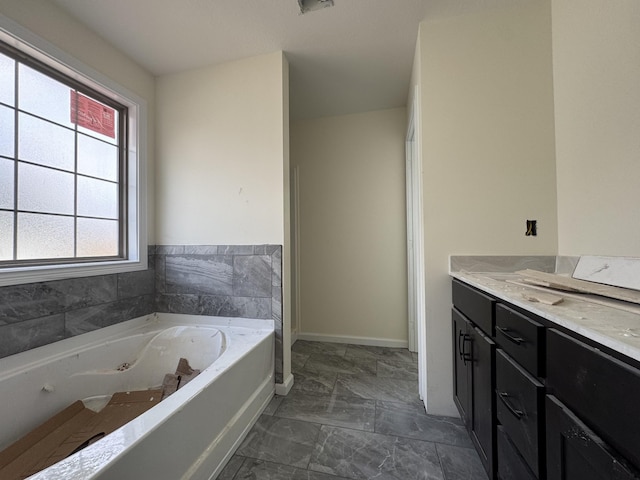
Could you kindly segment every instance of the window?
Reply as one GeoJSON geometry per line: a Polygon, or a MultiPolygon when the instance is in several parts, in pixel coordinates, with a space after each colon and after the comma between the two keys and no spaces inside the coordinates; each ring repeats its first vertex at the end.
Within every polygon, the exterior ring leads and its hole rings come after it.
{"type": "Polygon", "coordinates": [[[141,142],[145,119],[143,102],[110,81],[24,30],[19,38],[4,27],[8,20],[0,16],[0,285],[40,280],[109,273],[146,268],[146,248],[144,230],[144,166],[141,142]]]}

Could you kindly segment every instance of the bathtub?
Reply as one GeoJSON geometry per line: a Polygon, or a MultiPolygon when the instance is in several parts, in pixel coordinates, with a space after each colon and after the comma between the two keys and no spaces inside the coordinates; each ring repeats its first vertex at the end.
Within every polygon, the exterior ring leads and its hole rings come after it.
{"type": "Polygon", "coordinates": [[[274,327],[272,321],[155,313],[8,357],[0,359],[0,389],[2,400],[0,412],[0,451],[78,399],[90,408],[100,408],[115,391],[141,390],[161,385],[165,374],[175,371],[179,357],[187,358],[192,368],[202,370],[199,375],[160,403],[106,437],[29,478],[34,480],[141,479],[208,479],[216,477],[274,394],[274,327]]]}

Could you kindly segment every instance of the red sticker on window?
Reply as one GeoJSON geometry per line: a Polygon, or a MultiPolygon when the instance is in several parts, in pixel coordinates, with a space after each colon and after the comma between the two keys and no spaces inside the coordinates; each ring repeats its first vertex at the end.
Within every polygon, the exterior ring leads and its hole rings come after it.
{"type": "Polygon", "coordinates": [[[79,126],[83,127],[112,138],[115,138],[115,109],[107,106],[99,102],[74,91],[71,91],[71,121],[79,126]]]}

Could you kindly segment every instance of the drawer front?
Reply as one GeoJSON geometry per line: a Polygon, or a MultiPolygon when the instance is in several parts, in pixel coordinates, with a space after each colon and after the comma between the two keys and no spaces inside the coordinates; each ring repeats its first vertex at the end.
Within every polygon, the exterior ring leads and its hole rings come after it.
{"type": "Polygon", "coordinates": [[[544,417],[544,386],[518,365],[502,351],[498,350],[496,356],[496,408],[498,420],[511,440],[537,478],[544,460],[543,439],[541,435],[544,417]]]}
{"type": "Polygon", "coordinates": [[[504,350],[530,373],[538,378],[544,376],[543,365],[544,356],[540,353],[544,347],[544,326],[537,322],[503,305],[497,304],[496,312],[495,338],[500,347],[504,350]]]}
{"type": "Polygon", "coordinates": [[[592,431],[585,425],[564,405],[556,397],[548,396],[546,400],[547,470],[547,480],[607,480],[611,479],[622,480],[638,480],[638,473],[621,459],[616,457],[615,453],[592,431]]]}
{"type": "Polygon", "coordinates": [[[498,425],[497,432],[498,468],[498,478],[501,480],[536,480],[535,476],[528,467],[526,463],[508,437],[503,427],[498,425]]]}
{"type": "Polygon", "coordinates": [[[452,297],[454,306],[473,322],[487,335],[493,336],[494,316],[494,310],[495,300],[475,289],[453,278],[452,287],[452,297]]]}
{"type": "Polygon", "coordinates": [[[551,328],[547,333],[547,363],[550,367],[547,373],[547,384],[555,395],[592,429],[624,457],[636,466],[640,468],[640,416],[638,412],[637,394],[640,390],[640,371],[582,342],[551,328]]]}

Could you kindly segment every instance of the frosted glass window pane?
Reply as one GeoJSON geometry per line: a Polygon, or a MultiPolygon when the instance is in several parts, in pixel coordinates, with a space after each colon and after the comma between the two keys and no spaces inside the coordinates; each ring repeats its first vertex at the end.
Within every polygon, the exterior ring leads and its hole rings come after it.
{"type": "Polygon", "coordinates": [[[0,102],[13,106],[14,106],[15,96],[15,61],[3,54],[0,54],[0,102]]]}
{"type": "Polygon", "coordinates": [[[117,184],[79,176],[77,180],[78,196],[78,215],[109,218],[114,219],[118,219],[118,188],[117,184]]]}
{"type": "Polygon", "coordinates": [[[19,110],[26,111],[55,122],[70,127],[75,127],[71,120],[70,87],[63,84],[25,65],[19,64],[19,85],[18,89],[19,99],[19,110]]]}
{"type": "Polygon", "coordinates": [[[0,158],[0,208],[14,209],[14,161],[0,158]]]}
{"type": "Polygon", "coordinates": [[[75,163],[74,156],[75,149],[74,132],[25,114],[19,114],[19,128],[18,155],[20,159],[40,164],[73,171],[75,163]]]}
{"type": "Polygon", "coordinates": [[[78,173],[101,178],[113,181],[117,181],[118,177],[118,148],[114,145],[108,144],[90,137],[78,135],[78,173]]]}
{"type": "Polygon", "coordinates": [[[74,178],[73,174],[58,171],[46,168],[27,164],[19,163],[18,180],[18,210],[64,214],[74,214],[74,178]]]}
{"type": "Polygon", "coordinates": [[[13,213],[9,212],[0,212],[0,261],[13,260],[13,213]]]}
{"type": "Polygon", "coordinates": [[[118,222],[113,220],[103,220],[78,218],[77,223],[77,254],[82,257],[97,256],[114,256],[118,255],[118,222]]]}
{"type": "Polygon", "coordinates": [[[41,259],[73,257],[74,253],[74,225],[73,218],[57,216],[21,213],[18,216],[18,232],[17,255],[19,260],[28,259],[41,259]]]}
{"type": "Polygon", "coordinates": [[[15,129],[14,125],[15,121],[14,110],[7,107],[0,106],[0,155],[14,157],[15,133],[14,135],[15,129]]]}

